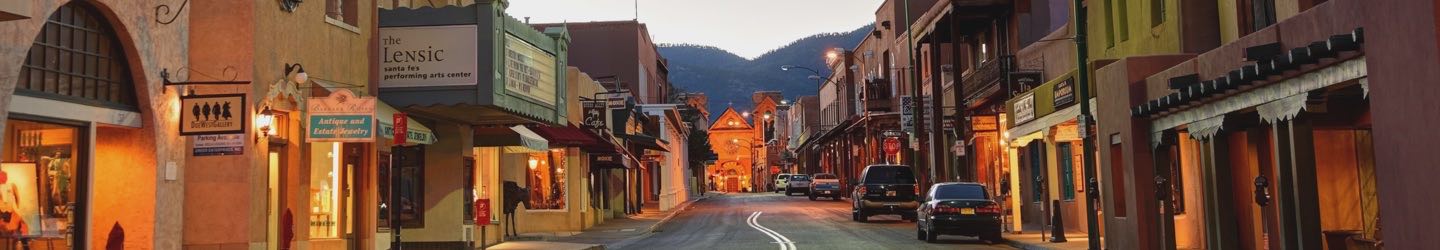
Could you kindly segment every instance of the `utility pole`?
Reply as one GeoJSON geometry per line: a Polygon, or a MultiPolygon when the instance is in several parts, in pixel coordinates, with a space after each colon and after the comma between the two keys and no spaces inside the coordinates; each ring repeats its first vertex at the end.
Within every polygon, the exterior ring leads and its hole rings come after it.
{"type": "Polygon", "coordinates": [[[1077,65],[1078,99],[1080,103],[1081,114],[1077,118],[1080,126],[1079,133],[1083,140],[1082,146],[1083,154],[1083,174],[1086,181],[1087,195],[1086,210],[1088,245],[1090,250],[1101,250],[1097,211],[1097,206],[1099,202],[1098,185],[1093,184],[1097,174],[1095,162],[1096,156],[1094,152],[1096,139],[1089,132],[1094,125],[1091,119],[1089,86],[1091,86],[1090,81],[1088,62],[1088,47],[1086,39],[1086,22],[1087,8],[1085,8],[1084,0],[1074,0],[1075,17],[1074,21],[1075,33],[1074,41],[1076,45],[1077,65]]]}
{"type": "MultiPolygon", "coordinates": [[[[911,103],[915,118],[913,127],[915,131],[910,137],[912,142],[916,142],[916,146],[912,152],[912,161],[916,165],[920,165],[921,159],[925,159],[924,152],[925,145],[921,145],[920,141],[925,130],[921,124],[920,119],[924,114],[920,88],[918,81],[918,72],[914,69],[918,63],[915,55],[913,25],[910,16],[910,0],[904,0],[903,5],[905,32],[907,40],[907,56],[910,64],[906,68],[909,78],[909,84],[911,87],[912,96],[911,103]]],[[[926,166],[930,174],[924,180],[934,180],[936,173],[933,166],[926,166]]],[[[923,189],[929,186],[922,186],[923,189]]]]}

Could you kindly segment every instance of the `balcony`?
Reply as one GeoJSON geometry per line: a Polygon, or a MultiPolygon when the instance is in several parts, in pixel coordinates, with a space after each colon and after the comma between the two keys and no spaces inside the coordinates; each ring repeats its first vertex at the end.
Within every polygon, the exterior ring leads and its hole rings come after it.
{"type": "Polygon", "coordinates": [[[894,105],[892,99],[895,96],[891,92],[891,82],[886,79],[875,78],[877,79],[869,79],[865,81],[863,92],[864,101],[864,110],[870,112],[889,112],[894,110],[894,105]]]}
{"type": "Polygon", "coordinates": [[[977,98],[984,97],[1000,91],[992,91],[988,89],[999,84],[1004,79],[1006,74],[1014,68],[1014,56],[1006,55],[994,60],[989,60],[980,65],[977,69],[966,72],[962,78],[962,89],[967,100],[972,100],[977,98]]]}

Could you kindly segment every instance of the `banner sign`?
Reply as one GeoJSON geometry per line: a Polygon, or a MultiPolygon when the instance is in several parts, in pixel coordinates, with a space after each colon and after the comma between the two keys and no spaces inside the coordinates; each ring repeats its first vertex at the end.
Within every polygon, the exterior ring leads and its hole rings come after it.
{"type": "Polygon", "coordinates": [[[479,82],[478,77],[477,27],[473,25],[455,25],[449,26],[396,27],[379,29],[380,50],[380,87],[386,88],[395,87],[413,87],[475,85],[479,82]]]}
{"type": "Polygon", "coordinates": [[[408,126],[408,118],[406,114],[396,112],[392,117],[392,123],[391,132],[394,144],[395,145],[402,145],[407,143],[408,135],[407,136],[408,126]]]}
{"type": "Polygon", "coordinates": [[[1014,111],[1013,112],[1015,116],[1013,123],[1014,124],[1018,125],[1035,119],[1035,102],[1034,93],[1030,92],[1020,97],[1014,102],[1013,107],[1014,111]]]}
{"type": "Polygon", "coordinates": [[[1074,104],[1076,99],[1074,95],[1075,91],[1073,84],[1073,78],[1068,78],[1065,80],[1057,83],[1053,85],[1053,106],[1057,111],[1074,104]]]}
{"type": "Polygon", "coordinates": [[[906,95],[908,96],[900,96],[901,114],[901,125],[904,132],[915,132],[915,116],[913,104],[913,97],[906,95]]]}
{"type": "Polygon", "coordinates": [[[236,155],[242,155],[244,150],[244,134],[223,134],[221,135],[200,135],[191,137],[194,143],[192,151],[192,156],[213,156],[236,155]]]}
{"type": "Polygon", "coordinates": [[[476,224],[484,225],[488,225],[491,219],[490,199],[485,199],[477,199],[474,203],[474,211],[476,224]]]}
{"type": "Polygon", "coordinates": [[[240,134],[245,133],[247,111],[243,108],[247,106],[244,94],[226,94],[222,95],[193,95],[181,97],[180,135],[240,134]]]}
{"type": "Polygon", "coordinates": [[[374,116],[378,99],[374,97],[356,97],[350,90],[340,88],[327,97],[310,98],[307,102],[307,120],[308,128],[306,142],[373,142],[375,138],[374,116]]]}
{"type": "Polygon", "coordinates": [[[505,74],[506,78],[505,89],[510,93],[534,99],[542,103],[552,105],[556,104],[556,60],[555,56],[536,47],[512,35],[507,34],[505,46],[506,51],[505,74]]]}

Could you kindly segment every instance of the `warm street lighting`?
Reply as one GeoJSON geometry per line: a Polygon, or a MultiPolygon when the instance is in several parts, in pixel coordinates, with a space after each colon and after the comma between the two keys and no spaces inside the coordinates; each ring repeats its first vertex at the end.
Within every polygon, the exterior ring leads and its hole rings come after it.
{"type": "Polygon", "coordinates": [[[750,112],[746,111],[748,112],[743,112],[742,115],[743,116],[747,118],[750,117],[750,112]]]}
{"type": "Polygon", "coordinates": [[[537,159],[532,158],[528,160],[528,166],[530,170],[534,170],[538,167],[539,163],[539,160],[537,159]]]}
{"type": "Polygon", "coordinates": [[[768,113],[767,113],[763,115],[763,117],[765,120],[769,120],[771,119],[771,115],[768,113]]]}
{"type": "Polygon", "coordinates": [[[833,61],[839,58],[839,54],[837,51],[833,50],[829,50],[828,52],[827,50],[825,57],[826,57],[828,61],[833,61]]]}
{"type": "Polygon", "coordinates": [[[259,132],[256,136],[256,140],[258,143],[259,138],[269,136],[271,135],[273,125],[274,121],[274,113],[272,109],[267,105],[259,114],[255,119],[255,123],[259,128],[259,132]]]}

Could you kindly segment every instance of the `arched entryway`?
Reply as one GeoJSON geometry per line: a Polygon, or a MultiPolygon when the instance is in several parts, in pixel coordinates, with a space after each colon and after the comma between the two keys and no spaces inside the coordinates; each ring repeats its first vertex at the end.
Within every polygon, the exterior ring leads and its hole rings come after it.
{"type": "Polygon", "coordinates": [[[22,62],[2,62],[20,64],[17,81],[8,106],[0,160],[0,234],[20,235],[2,240],[8,244],[28,243],[33,247],[69,249],[99,248],[114,245],[138,249],[153,248],[156,201],[156,125],[151,122],[143,80],[134,74],[141,72],[133,44],[107,16],[102,8],[86,1],[74,1],[58,7],[46,18],[22,62]]]}

